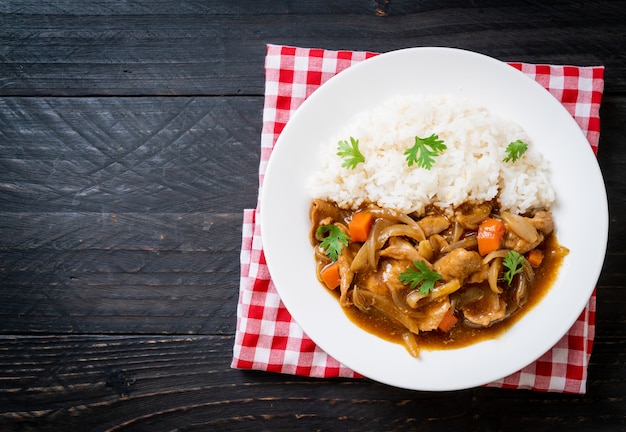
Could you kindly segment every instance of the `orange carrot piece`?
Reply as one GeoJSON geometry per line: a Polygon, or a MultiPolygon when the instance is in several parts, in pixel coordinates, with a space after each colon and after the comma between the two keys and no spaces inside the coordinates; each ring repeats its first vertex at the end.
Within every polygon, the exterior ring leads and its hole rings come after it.
{"type": "Polygon", "coordinates": [[[479,225],[477,237],[478,247],[480,255],[484,256],[491,252],[499,249],[500,247],[506,231],[504,224],[500,221],[492,218],[487,218],[479,225]]]}
{"type": "Polygon", "coordinates": [[[362,211],[354,214],[348,225],[351,241],[356,242],[364,242],[367,240],[370,230],[372,224],[373,218],[372,214],[366,211],[362,211]]]}
{"type": "Polygon", "coordinates": [[[449,309],[444,316],[442,320],[438,326],[439,330],[443,331],[444,332],[448,332],[455,326],[458,321],[458,318],[456,317],[451,309],[449,309]]]}
{"type": "Polygon", "coordinates": [[[534,249],[530,251],[529,251],[527,255],[527,259],[530,265],[535,268],[540,266],[543,260],[544,255],[542,251],[538,249],[534,249]]]}
{"type": "Polygon", "coordinates": [[[334,262],[324,267],[320,274],[322,280],[328,288],[332,290],[336,288],[340,285],[340,277],[339,266],[337,262],[334,262]]]}

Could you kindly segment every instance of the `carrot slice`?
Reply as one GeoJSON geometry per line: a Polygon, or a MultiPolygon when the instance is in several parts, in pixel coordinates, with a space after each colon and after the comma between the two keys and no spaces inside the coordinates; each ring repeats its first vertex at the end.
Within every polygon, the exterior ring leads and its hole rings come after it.
{"type": "Polygon", "coordinates": [[[442,320],[438,326],[439,330],[443,331],[444,332],[448,332],[455,326],[458,321],[458,319],[454,314],[452,310],[453,309],[449,309],[444,316],[442,320]]]}
{"type": "Polygon", "coordinates": [[[506,231],[504,224],[500,221],[492,218],[487,218],[479,225],[477,237],[478,247],[480,255],[484,256],[491,252],[499,249],[500,247],[506,231]]]}
{"type": "Polygon", "coordinates": [[[337,262],[335,262],[330,264],[323,268],[320,274],[322,280],[328,288],[332,290],[336,288],[340,285],[340,277],[339,266],[337,262]]]}
{"type": "Polygon", "coordinates": [[[540,266],[543,260],[544,255],[542,251],[538,249],[534,249],[530,251],[529,251],[527,255],[527,259],[530,265],[535,268],[540,266]]]}
{"type": "Polygon", "coordinates": [[[356,242],[364,242],[367,240],[370,230],[372,224],[373,218],[372,214],[366,211],[362,211],[354,214],[348,225],[351,241],[356,242]]]}

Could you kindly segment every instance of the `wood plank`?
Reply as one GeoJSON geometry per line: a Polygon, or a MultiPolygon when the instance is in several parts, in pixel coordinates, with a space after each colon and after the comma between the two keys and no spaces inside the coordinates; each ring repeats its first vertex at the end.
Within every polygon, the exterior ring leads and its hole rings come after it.
{"type": "MultiPolygon", "coordinates": [[[[56,333],[131,334],[234,334],[238,293],[239,251],[202,252],[198,253],[180,252],[121,252],[85,251],[81,252],[52,253],[32,252],[26,255],[27,266],[46,265],[46,258],[55,271],[49,269],[29,271],[4,266],[0,280],[0,317],[2,334],[52,334],[56,333]]],[[[20,267],[19,262],[11,267],[20,267]]]]}
{"type": "Polygon", "coordinates": [[[306,2],[305,6],[284,2],[264,2],[252,7],[241,2],[212,6],[197,1],[187,2],[175,14],[166,2],[158,2],[154,10],[143,4],[122,8],[119,12],[108,2],[91,2],[85,10],[66,1],[59,8],[54,2],[14,4],[0,11],[0,38],[3,42],[1,69],[0,95],[261,95],[263,91],[263,61],[266,42],[336,49],[353,49],[383,51],[415,46],[450,46],[477,51],[503,60],[588,65],[603,64],[607,66],[607,92],[624,91],[626,87],[626,62],[614,52],[620,52],[626,41],[626,11],[618,2],[569,2],[552,5],[517,3],[507,7],[490,1],[474,2],[472,7],[464,7],[452,1],[423,4],[412,2],[367,2],[337,5],[332,2],[306,2]],[[382,6],[389,17],[376,16],[382,6]]]}
{"type": "MultiPolygon", "coordinates": [[[[3,224],[0,228],[0,253],[5,252],[4,263],[12,262],[9,253],[24,253],[23,258],[27,258],[27,254],[46,251],[53,253],[88,251],[145,251],[157,254],[164,251],[193,252],[223,252],[238,251],[241,243],[241,231],[242,213],[216,213],[208,210],[204,213],[119,213],[71,212],[49,213],[30,212],[18,213],[1,212],[3,224]]],[[[34,265],[22,263],[25,271],[34,271],[34,265]]],[[[49,264],[42,260],[40,270],[49,269],[49,264]]]]}
{"type": "Polygon", "coordinates": [[[615,351],[624,353],[624,347],[599,344],[590,371],[590,388],[587,396],[542,393],[484,388],[442,393],[406,391],[363,380],[324,380],[229,369],[232,337],[203,336],[194,337],[124,336],[6,337],[0,337],[0,422],[5,430],[47,430],[77,428],[84,430],[172,430],[184,425],[191,430],[247,430],[251,428],[272,430],[291,429],[301,421],[309,427],[325,429],[330,423],[344,430],[391,430],[528,430],[544,424],[547,429],[558,429],[565,425],[573,431],[610,430],[623,423],[625,400],[620,384],[625,372],[626,358],[622,355],[615,356],[615,351]]]}
{"type": "Polygon", "coordinates": [[[179,98],[0,98],[0,200],[3,212],[56,212],[60,211],[117,213],[126,212],[239,212],[243,208],[256,206],[260,147],[262,98],[183,97],[179,98]]]}
{"type": "MultiPolygon", "coordinates": [[[[626,131],[623,120],[626,115],[626,100],[622,97],[614,97],[610,95],[603,98],[601,112],[601,131],[598,155],[598,161],[606,185],[609,210],[609,232],[607,254],[599,282],[600,285],[611,289],[611,293],[605,297],[621,305],[626,299],[626,293],[619,289],[613,288],[622,286],[625,279],[623,263],[626,259],[623,246],[626,240],[626,178],[623,174],[626,170],[626,146],[622,144],[626,141],[626,131]]],[[[602,326],[608,326],[613,331],[619,332],[618,328],[624,325],[626,318],[623,314],[608,305],[599,305],[598,320],[603,322],[602,326]]],[[[598,296],[604,296],[600,290],[598,296]]]]}
{"type": "Polygon", "coordinates": [[[221,334],[234,332],[241,238],[242,208],[256,206],[262,98],[190,98],[122,98],[118,99],[2,98],[0,102],[0,224],[0,312],[3,333],[46,332],[221,334]]]}
{"type": "MultiPolygon", "coordinates": [[[[148,3],[140,2],[124,2],[120,3],[100,0],[83,0],[79,6],[70,0],[21,0],[4,2],[0,7],[0,13],[23,15],[73,15],[78,16],[85,15],[108,16],[131,15],[174,15],[187,14],[191,15],[206,14],[233,15],[237,16],[246,15],[299,14],[344,14],[358,12],[362,13],[374,11],[376,5],[358,0],[345,0],[337,4],[320,7],[320,2],[315,1],[303,2],[294,2],[287,0],[255,0],[252,8],[249,0],[232,0],[228,2],[207,2],[203,0],[186,0],[182,3],[174,3],[169,0],[152,0],[148,3]]],[[[414,10],[418,8],[411,0],[396,0],[393,8],[410,8],[414,10]]]]}
{"type": "MultiPolygon", "coordinates": [[[[352,428],[364,415],[379,423],[391,408],[407,413],[426,397],[364,381],[360,383],[314,380],[269,374],[249,374],[229,369],[231,338],[205,337],[95,337],[41,338],[0,338],[0,351],[7,354],[0,359],[0,400],[4,414],[0,413],[0,422],[4,424],[18,420],[22,424],[70,427],[75,424],[90,430],[113,430],[117,427],[139,430],[171,430],[182,424],[217,428],[221,430],[233,428],[245,430],[253,424],[252,419],[275,427],[305,417],[312,417],[314,422],[332,421],[352,403],[358,408],[342,422],[352,428]],[[382,398],[390,396],[393,402],[383,402],[382,398]],[[15,374],[22,378],[18,381],[14,379],[15,374]]],[[[419,410],[411,415],[423,421],[437,413],[453,412],[462,417],[464,402],[469,400],[469,392],[435,397],[441,404],[437,410],[419,410]]],[[[470,419],[465,413],[465,422],[470,419]]]]}
{"type": "Polygon", "coordinates": [[[242,214],[99,214],[95,213],[25,214],[16,215],[3,213],[0,235],[0,315],[2,333],[130,333],[219,334],[234,333],[239,273],[239,253],[241,241],[242,214]]]}
{"type": "MultiPolygon", "coordinates": [[[[84,0],[79,4],[70,0],[16,0],[4,2],[0,7],[0,13],[22,15],[118,16],[131,15],[149,16],[156,15],[191,15],[210,14],[227,16],[307,15],[357,15],[396,16],[440,10],[462,10],[479,9],[486,13],[497,7],[512,10],[527,8],[543,11],[545,15],[560,13],[583,13],[587,10],[592,10],[587,4],[573,1],[562,1],[558,4],[535,4],[522,0],[510,0],[504,4],[490,0],[475,0],[470,3],[451,0],[428,0],[417,2],[410,0],[377,0],[373,1],[353,0],[345,0],[341,2],[329,3],[319,0],[311,0],[307,2],[294,2],[290,0],[256,0],[252,3],[248,0],[232,0],[228,2],[207,2],[203,0],[186,0],[182,3],[173,3],[169,0],[152,0],[148,3],[140,2],[115,2],[103,0],[84,0]]],[[[616,2],[600,1],[595,4],[600,8],[611,8],[616,11],[621,10],[616,2]]]]}
{"type": "Polygon", "coordinates": [[[604,179],[608,195],[610,223],[609,250],[616,250],[623,251],[624,240],[626,236],[626,222],[623,218],[626,211],[626,179],[623,174],[626,170],[626,128],[624,128],[624,118],[626,118],[626,102],[623,97],[613,97],[609,95],[603,98],[601,112],[601,130],[598,160],[604,179]]]}

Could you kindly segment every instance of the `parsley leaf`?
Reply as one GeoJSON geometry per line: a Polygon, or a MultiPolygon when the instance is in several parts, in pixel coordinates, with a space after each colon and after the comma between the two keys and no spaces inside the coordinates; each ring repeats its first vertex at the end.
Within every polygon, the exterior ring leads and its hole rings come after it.
{"type": "Polygon", "coordinates": [[[507,149],[506,147],[506,152],[508,156],[503,159],[504,162],[510,162],[508,161],[514,162],[525,153],[528,148],[527,144],[521,140],[517,140],[508,144],[507,149]]]}
{"type": "Polygon", "coordinates": [[[514,250],[510,250],[507,254],[503,261],[503,265],[508,269],[505,273],[505,278],[510,286],[514,276],[522,272],[523,270],[523,263],[524,257],[514,250]]]}
{"type": "Polygon", "coordinates": [[[430,137],[424,138],[415,137],[415,144],[404,152],[409,167],[416,163],[420,167],[430,170],[435,160],[434,158],[446,149],[447,147],[443,141],[439,139],[438,135],[432,134],[430,137]]]}
{"type": "Polygon", "coordinates": [[[340,253],[343,247],[348,245],[348,237],[339,227],[333,224],[328,225],[323,225],[318,227],[316,231],[316,236],[320,238],[327,234],[319,245],[325,251],[326,255],[330,257],[333,262],[337,260],[340,253]]]}
{"type": "Polygon", "coordinates": [[[399,274],[398,279],[405,285],[409,285],[413,289],[417,287],[420,283],[419,292],[422,294],[428,294],[433,290],[435,282],[441,279],[441,275],[440,274],[429,269],[423,261],[414,261],[413,264],[416,269],[409,267],[407,267],[406,271],[399,274]]]}
{"type": "Polygon", "coordinates": [[[343,158],[344,162],[342,163],[342,167],[354,169],[358,164],[365,161],[364,157],[358,148],[358,139],[354,139],[353,137],[350,137],[350,145],[346,140],[342,140],[338,142],[337,155],[343,158]]]}

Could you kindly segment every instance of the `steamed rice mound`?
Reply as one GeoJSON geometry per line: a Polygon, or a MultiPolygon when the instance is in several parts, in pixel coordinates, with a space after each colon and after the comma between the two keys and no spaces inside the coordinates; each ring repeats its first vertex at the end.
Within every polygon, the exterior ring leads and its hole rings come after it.
{"type": "Polygon", "coordinates": [[[496,115],[477,105],[456,97],[418,95],[393,98],[376,108],[359,113],[335,136],[321,146],[321,166],[307,185],[311,197],[334,201],[342,208],[355,209],[367,203],[373,203],[381,207],[396,209],[405,213],[423,212],[426,206],[435,205],[444,209],[454,208],[465,202],[485,202],[496,198],[502,210],[523,214],[538,209],[548,209],[556,197],[548,179],[548,166],[519,125],[496,115]],[[430,171],[413,164],[409,168],[404,151],[414,146],[416,136],[424,138],[434,133],[445,142],[447,149],[437,157],[430,171]],[[350,140],[350,136],[359,140],[359,149],[366,160],[353,169],[342,167],[343,159],[337,155],[338,140],[350,140]],[[504,162],[507,144],[519,139],[528,144],[528,149],[516,162],[504,162]]]}

